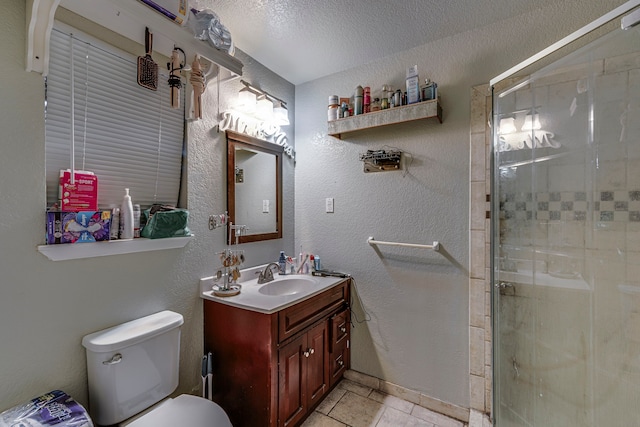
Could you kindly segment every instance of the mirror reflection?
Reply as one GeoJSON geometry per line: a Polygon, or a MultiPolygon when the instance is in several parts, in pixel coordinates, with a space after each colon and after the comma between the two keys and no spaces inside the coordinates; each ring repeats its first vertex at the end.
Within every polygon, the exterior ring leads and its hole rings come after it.
{"type": "MultiPolygon", "coordinates": [[[[238,237],[238,243],[243,243],[282,238],[282,184],[281,180],[283,147],[262,140],[233,132],[227,131],[227,182],[228,196],[227,200],[230,223],[248,226],[245,234],[238,237]]],[[[235,236],[232,236],[232,243],[235,243],[235,236]]]]}

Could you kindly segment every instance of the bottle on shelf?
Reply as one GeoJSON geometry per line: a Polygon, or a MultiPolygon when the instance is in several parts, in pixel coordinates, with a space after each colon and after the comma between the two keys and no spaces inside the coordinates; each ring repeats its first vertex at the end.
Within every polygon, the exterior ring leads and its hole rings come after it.
{"type": "Polygon", "coordinates": [[[370,109],[371,105],[371,101],[370,88],[371,87],[367,86],[362,90],[364,91],[363,100],[363,111],[364,113],[368,113],[372,110],[370,109]]]}
{"type": "Polygon", "coordinates": [[[360,85],[356,87],[354,99],[354,115],[358,115],[363,114],[364,92],[364,88],[360,85]]]}
{"type": "Polygon", "coordinates": [[[129,193],[129,188],[125,188],[125,193],[120,211],[120,224],[121,228],[120,237],[122,239],[133,239],[134,235],[134,218],[133,207],[130,194],[129,193]]]}
{"type": "Polygon", "coordinates": [[[133,214],[134,234],[134,238],[139,238],[140,236],[141,227],[140,223],[141,215],[141,209],[139,204],[134,204],[133,207],[133,214]]]}

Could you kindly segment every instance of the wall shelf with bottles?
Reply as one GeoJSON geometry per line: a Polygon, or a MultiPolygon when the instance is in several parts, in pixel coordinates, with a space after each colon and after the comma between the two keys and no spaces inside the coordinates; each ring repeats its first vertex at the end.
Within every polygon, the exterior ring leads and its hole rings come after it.
{"type": "Polygon", "coordinates": [[[440,124],[442,121],[442,108],[438,99],[418,103],[396,107],[331,121],[328,122],[328,134],[341,139],[343,134],[384,126],[431,118],[437,118],[440,124]]]}

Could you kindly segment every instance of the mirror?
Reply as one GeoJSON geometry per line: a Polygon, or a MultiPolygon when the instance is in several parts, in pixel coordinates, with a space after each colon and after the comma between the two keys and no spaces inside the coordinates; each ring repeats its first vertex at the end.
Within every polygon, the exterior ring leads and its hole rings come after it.
{"type": "MultiPolygon", "coordinates": [[[[283,147],[252,137],[226,130],[227,138],[227,207],[230,223],[248,226],[245,234],[238,236],[238,243],[245,243],[282,238],[282,161],[283,147]]],[[[231,236],[231,244],[235,244],[235,236],[231,236]]]]}

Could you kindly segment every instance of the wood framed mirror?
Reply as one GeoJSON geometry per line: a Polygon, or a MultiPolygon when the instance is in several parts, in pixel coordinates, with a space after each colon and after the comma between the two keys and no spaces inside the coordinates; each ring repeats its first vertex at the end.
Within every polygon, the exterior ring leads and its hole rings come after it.
{"type": "MultiPolygon", "coordinates": [[[[238,243],[245,243],[282,238],[282,177],[283,147],[249,136],[227,130],[227,207],[229,218],[229,222],[235,225],[246,225],[247,229],[243,235],[238,236],[238,243]]],[[[235,244],[236,236],[231,234],[231,244],[235,244]]]]}

